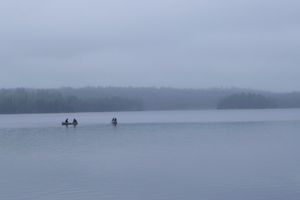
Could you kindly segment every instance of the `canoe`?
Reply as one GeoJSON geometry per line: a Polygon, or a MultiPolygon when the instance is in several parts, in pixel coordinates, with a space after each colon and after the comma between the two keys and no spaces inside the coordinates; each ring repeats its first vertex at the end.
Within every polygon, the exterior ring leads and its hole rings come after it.
{"type": "Polygon", "coordinates": [[[78,125],[78,123],[74,123],[68,122],[70,123],[62,122],[62,126],[67,126],[71,125],[76,126],[78,125]]]}

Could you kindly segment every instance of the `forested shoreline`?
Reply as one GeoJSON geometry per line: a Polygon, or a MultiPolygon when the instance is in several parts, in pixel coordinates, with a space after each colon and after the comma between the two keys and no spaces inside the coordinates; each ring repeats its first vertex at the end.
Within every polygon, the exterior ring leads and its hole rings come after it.
{"type": "Polygon", "coordinates": [[[49,113],[72,112],[93,112],[116,111],[132,111],[155,110],[178,110],[201,109],[239,109],[262,108],[300,108],[300,92],[286,93],[273,93],[271,92],[232,88],[233,89],[186,89],[164,88],[147,88],[115,87],[88,87],[84,88],[70,88],[48,89],[28,89],[24,88],[10,89],[0,89],[0,114],[33,113],[49,113]]]}

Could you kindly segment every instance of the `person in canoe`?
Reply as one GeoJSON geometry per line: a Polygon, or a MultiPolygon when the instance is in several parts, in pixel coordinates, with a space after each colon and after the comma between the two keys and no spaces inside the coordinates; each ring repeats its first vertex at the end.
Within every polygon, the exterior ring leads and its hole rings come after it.
{"type": "Polygon", "coordinates": [[[78,125],[78,121],[74,118],[72,123],[70,122],[69,122],[68,118],[63,122],[62,123],[63,126],[67,126],[71,125],[76,126],[78,125]]]}
{"type": "Polygon", "coordinates": [[[111,124],[112,122],[112,125],[116,126],[117,124],[117,118],[113,118],[111,124]]]}
{"type": "Polygon", "coordinates": [[[73,120],[73,124],[74,126],[78,125],[78,121],[74,118],[73,120]]]}
{"type": "Polygon", "coordinates": [[[62,123],[63,126],[68,126],[69,125],[69,121],[68,118],[63,122],[62,123]]]}

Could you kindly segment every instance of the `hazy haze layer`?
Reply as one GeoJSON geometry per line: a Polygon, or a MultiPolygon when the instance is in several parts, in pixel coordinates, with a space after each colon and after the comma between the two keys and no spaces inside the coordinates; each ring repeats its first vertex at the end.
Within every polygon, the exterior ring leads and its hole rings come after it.
{"type": "Polygon", "coordinates": [[[130,0],[114,0],[110,1],[82,0],[47,1],[29,0],[25,1],[11,0],[1,0],[0,5],[0,87],[54,87],[69,86],[78,87],[91,85],[114,86],[167,86],[183,88],[228,87],[234,86],[279,91],[299,90],[300,82],[299,76],[300,70],[300,22],[300,2],[296,0],[258,0],[246,1],[230,0],[226,1],[216,0],[159,0],[146,1],[130,0]]]}

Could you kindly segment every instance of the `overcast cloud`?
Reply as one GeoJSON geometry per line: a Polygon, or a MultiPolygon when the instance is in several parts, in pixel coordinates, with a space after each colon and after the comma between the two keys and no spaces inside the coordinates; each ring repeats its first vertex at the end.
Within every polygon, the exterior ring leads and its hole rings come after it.
{"type": "Polygon", "coordinates": [[[75,87],[90,86],[161,86],[185,88],[228,87],[240,87],[279,91],[300,90],[300,0],[253,0],[249,1],[235,0],[153,0],[149,1],[135,0],[112,0],[108,1],[94,0],[0,0],[0,87],[52,87],[71,86],[75,87]]]}

